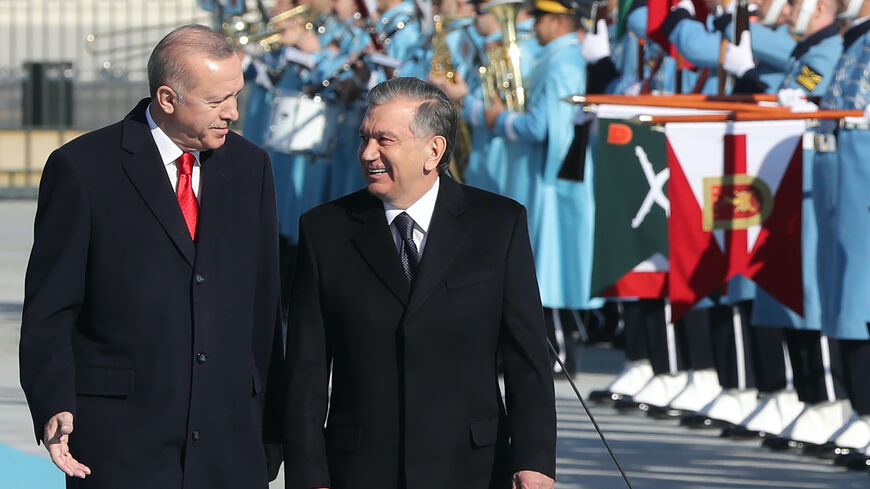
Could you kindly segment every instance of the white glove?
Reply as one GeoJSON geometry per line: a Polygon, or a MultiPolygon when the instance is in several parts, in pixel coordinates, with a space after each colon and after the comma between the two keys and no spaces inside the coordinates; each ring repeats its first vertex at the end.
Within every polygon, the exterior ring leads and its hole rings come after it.
{"type": "Polygon", "coordinates": [[[643,87],[643,83],[636,81],[628,86],[625,90],[625,95],[630,95],[635,96],[640,94],[643,87]]]}
{"type": "Polygon", "coordinates": [[[746,72],[755,67],[752,52],[750,31],[742,31],[739,44],[735,45],[731,43],[728,44],[725,51],[722,65],[724,70],[738,77],[743,76],[746,72]]]}
{"type": "Polygon", "coordinates": [[[868,124],[870,124],[870,104],[869,104],[865,107],[864,112],[864,122],[868,124]]]}
{"type": "Polygon", "coordinates": [[[777,94],[777,101],[780,106],[787,107],[791,107],[806,101],[806,92],[800,89],[792,88],[786,88],[784,89],[780,89],[777,94]]]}
{"type": "Polygon", "coordinates": [[[683,9],[689,12],[693,18],[696,14],[694,3],[690,0],[681,0],[675,5],[674,10],[679,9],[683,9]]]}
{"type": "Polygon", "coordinates": [[[596,24],[596,28],[597,32],[587,32],[581,48],[581,55],[587,63],[593,64],[610,55],[611,51],[609,35],[607,24],[604,19],[599,19],[596,24]]]}
{"type": "Polygon", "coordinates": [[[792,105],[789,107],[791,112],[796,113],[804,113],[815,112],[819,110],[819,108],[816,104],[805,99],[803,99],[792,105]]]}

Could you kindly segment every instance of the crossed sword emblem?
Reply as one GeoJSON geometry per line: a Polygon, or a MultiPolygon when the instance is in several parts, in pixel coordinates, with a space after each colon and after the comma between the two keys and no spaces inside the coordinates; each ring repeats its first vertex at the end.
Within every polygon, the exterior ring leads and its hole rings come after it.
{"type": "Polygon", "coordinates": [[[653,204],[659,205],[669,217],[670,209],[669,199],[664,195],[663,188],[664,184],[669,178],[669,168],[664,169],[656,174],[643,147],[635,146],[635,152],[650,188],[631,223],[632,228],[635,229],[641,225],[652,208],[653,204]]]}

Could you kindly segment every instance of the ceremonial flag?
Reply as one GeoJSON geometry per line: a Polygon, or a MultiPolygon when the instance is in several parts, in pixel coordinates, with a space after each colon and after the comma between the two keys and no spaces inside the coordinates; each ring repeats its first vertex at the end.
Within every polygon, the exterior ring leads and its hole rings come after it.
{"type": "MultiPolygon", "coordinates": [[[[662,25],[673,7],[678,3],[678,0],[648,0],[647,36],[661,46],[665,52],[669,53],[672,57],[676,57],[676,53],[662,29],[662,25]]],[[[695,18],[705,24],[709,11],[704,0],[692,0],[695,10],[695,18]]]]}
{"type": "Polygon", "coordinates": [[[598,146],[594,187],[596,207],[593,266],[591,284],[592,296],[658,298],[666,296],[668,240],[667,225],[669,206],[667,195],[668,168],[665,135],[649,126],[623,119],[604,119],[598,118],[598,146]]]}
{"type": "Polygon", "coordinates": [[[676,320],[699,300],[725,285],[728,280],[739,273],[748,277],[786,306],[799,313],[803,311],[800,242],[802,184],[802,137],[805,121],[780,121],[711,123],[670,123],[665,126],[670,177],[668,192],[671,208],[669,223],[669,295],[676,320]]]}

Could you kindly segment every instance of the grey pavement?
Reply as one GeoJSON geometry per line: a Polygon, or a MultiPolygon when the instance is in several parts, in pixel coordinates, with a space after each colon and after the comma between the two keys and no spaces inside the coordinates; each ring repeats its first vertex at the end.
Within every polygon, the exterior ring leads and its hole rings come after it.
{"type": "MultiPolygon", "coordinates": [[[[786,488],[791,489],[870,488],[870,479],[866,473],[849,472],[817,459],[789,453],[776,453],[761,448],[756,441],[737,442],[719,438],[717,432],[695,431],[678,426],[676,421],[654,421],[638,414],[618,414],[609,406],[591,405],[592,411],[636,489],[786,488]]],[[[23,290],[23,278],[32,237],[35,201],[0,201],[0,444],[22,453],[47,457],[45,450],[36,445],[23,394],[18,384],[17,351],[23,290]]],[[[613,489],[626,487],[604,449],[590,422],[566,381],[556,380],[558,422],[557,489],[613,489]]],[[[620,352],[602,348],[586,348],[581,351],[580,368],[576,380],[583,393],[606,385],[621,368],[622,356],[620,352]]],[[[0,489],[18,489],[27,486],[10,474],[0,471],[0,489]]],[[[59,477],[56,484],[43,484],[39,489],[59,489],[61,485],[59,477]]],[[[44,462],[41,470],[54,471],[53,467],[44,462]]],[[[283,488],[283,482],[271,484],[271,489],[283,488]]]]}

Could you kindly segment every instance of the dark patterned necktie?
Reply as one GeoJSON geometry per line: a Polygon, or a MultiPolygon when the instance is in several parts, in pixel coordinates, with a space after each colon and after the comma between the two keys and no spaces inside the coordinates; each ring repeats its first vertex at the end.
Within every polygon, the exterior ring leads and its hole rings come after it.
{"type": "Polygon", "coordinates": [[[414,221],[407,213],[403,212],[394,218],[394,222],[402,240],[402,245],[400,248],[400,257],[406,277],[412,282],[416,273],[419,260],[419,255],[418,250],[413,240],[413,235],[414,221]]]}
{"type": "Polygon", "coordinates": [[[198,215],[198,202],[192,188],[192,170],[194,165],[195,157],[190,153],[185,152],[177,161],[178,174],[177,191],[177,198],[192,239],[195,239],[198,215]]]}

